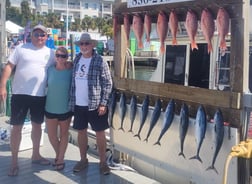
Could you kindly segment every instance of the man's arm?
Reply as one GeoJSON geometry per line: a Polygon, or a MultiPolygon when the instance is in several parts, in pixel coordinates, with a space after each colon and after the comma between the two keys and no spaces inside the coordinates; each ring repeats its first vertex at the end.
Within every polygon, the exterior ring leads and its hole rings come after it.
{"type": "Polygon", "coordinates": [[[7,99],[6,98],[7,95],[6,84],[11,74],[13,69],[16,66],[14,65],[9,62],[5,65],[5,66],[2,73],[0,84],[0,96],[1,100],[7,99]]]}

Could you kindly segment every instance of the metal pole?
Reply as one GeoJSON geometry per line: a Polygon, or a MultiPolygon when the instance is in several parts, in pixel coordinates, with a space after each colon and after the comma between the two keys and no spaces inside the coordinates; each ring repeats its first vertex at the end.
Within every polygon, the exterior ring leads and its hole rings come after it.
{"type": "Polygon", "coordinates": [[[67,3],[66,10],[66,49],[68,49],[68,22],[69,24],[68,20],[69,22],[68,13],[68,0],[67,0],[66,5],[67,3]]]}

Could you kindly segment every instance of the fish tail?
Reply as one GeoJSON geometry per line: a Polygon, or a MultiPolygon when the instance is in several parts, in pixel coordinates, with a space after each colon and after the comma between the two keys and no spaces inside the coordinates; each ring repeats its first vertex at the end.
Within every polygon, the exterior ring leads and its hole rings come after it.
{"type": "Polygon", "coordinates": [[[134,137],[138,137],[140,141],[141,139],[140,134],[136,134],[135,136],[134,134],[134,137]]]}
{"type": "Polygon", "coordinates": [[[193,52],[193,49],[197,49],[198,51],[198,47],[197,44],[195,40],[194,39],[191,43],[191,49],[193,52]]]}
{"type": "Polygon", "coordinates": [[[226,50],[227,48],[225,39],[222,39],[220,42],[220,49],[222,50],[226,50]]]}
{"type": "Polygon", "coordinates": [[[181,152],[177,155],[180,156],[184,156],[182,157],[186,158],[183,152],[181,152]]]}
{"type": "Polygon", "coordinates": [[[148,142],[148,137],[147,137],[143,140],[147,142],[146,143],[148,142]]]}
{"type": "Polygon", "coordinates": [[[139,49],[143,48],[143,42],[140,40],[138,44],[138,48],[141,48],[139,49]]]}
{"type": "Polygon", "coordinates": [[[164,43],[161,43],[160,48],[160,53],[163,54],[164,54],[165,50],[164,43]]]}
{"type": "Polygon", "coordinates": [[[200,155],[196,155],[190,158],[191,159],[196,159],[200,161],[202,163],[203,163],[200,157],[198,156],[200,155]]]}
{"type": "Polygon", "coordinates": [[[117,130],[123,130],[121,131],[125,132],[123,127],[121,127],[117,130]]]}
{"type": "Polygon", "coordinates": [[[213,170],[217,173],[215,174],[219,174],[217,170],[214,166],[215,165],[213,165],[209,166],[206,170],[206,171],[209,170],[213,170]]]}
{"type": "Polygon", "coordinates": [[[133,130],[131,129],[129,129],[128,132],[132,132],[133,134],[133,130]]]}
{"type": "Polygon", "coordinates": [[[161,144],[159,140],[157,142],[152,145],[157,145],[161,146],[161,144]]]}
{"type": "Polygon", "coordinates": [[[212,42],[208,43],[208,53],[209,55],[211,51],[212,53],[213,48],[212,47],[212,43],[210,43],[212,42]]]}
{"type": "Polygon", "coordinates": [[[172,40],[172,45],[177,45],[177,40],[178,39],[174,38],[172,40]]]}

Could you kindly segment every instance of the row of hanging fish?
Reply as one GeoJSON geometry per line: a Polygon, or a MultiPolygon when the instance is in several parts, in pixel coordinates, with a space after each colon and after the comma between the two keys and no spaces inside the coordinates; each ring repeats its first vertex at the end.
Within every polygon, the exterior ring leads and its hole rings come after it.
{"type": "MultiPolygon", "coordinates": [[[[204,140],[206,132],[207,124],[207,120],[205,111],[204,106],[200,105],[197,111],[195,121],[195,137],[197,146],[196,150],[196,154],[189,159],[196,159],[202,162],[200,155],[200,150],[204,140]]],[[[223,142],[224,136],[224,122],[221,111],[217,109],[214,116],[215,145],[215,149],[211,165],[206,170],[213,169],[217,173],[218,173],[214,165],[218,154],[221,148],[223,142]]],[[[180,141],[180,151],[178,155],[185,158],[184,151],[184,143],[186,136],[189,124],[189,110],[188,106],[184,103],[181,108],[180,113],[179,135],[180,141]]],[[[164,135],[168,130],[172,124],[174,118],[175,112],[175,103],[172,98],[167,105],[165,110],[160,133],[154,145],[161,145],[161,140],[164,135]]],[[[149,128],[144,141],[148,142],[148,139],[152,131],[159,119],[160,115],[162,111],[162,103],[160,99],[157,99],[154,106],[153,112],[150,119],[149,128]]],[[[141,107],[141,112],[139,125],[137,133],[133,136],[141,140],[141,131],[146,121],[149,110],[149,96],[147,95],[143,101],[141,107]]],[[[125,131],[123,125],[126,113],[127,106],[126,101],[126,97],[124,93],[121,93],[119,103],[119,108],[120,126],[119,130],[125,131]]],[[[137,99],[134,94],[131,98],[129,106],[130,128],[128,131],[133,133],[133,127],[136,115],[137,109],[137,99]]],[[[109,122],[110,126],[114,129],[113,120],[113,114],[114,114],[117,102],[116,97],[116,93],[117,92],[113,91],[109,103],[109,122]]]]}
{"type": "MultiPolygon", "coordinates": [[[[124,28],[126,35],[127,45],[129,48],[129,41],[130,29],[132,28],[138,44],[138,48],[143,48],[143,44],[142,39],[145,32],[147,42],[150,42],[151,27],[152,21],[151,15],[148,12],[144,14],[144,20],[139,13],[133,15],[132,25],[130,19],[130,15],[126,13],[123,16],[123,22],[124,28]]],[[[157,19],[156,26],[157,33],[160,43],[160,53],[163,54],[165,50],[165,41],[168,33],[168,29],[170,29],[172,40],[172,45],[177,45],[177,40],[176,38],[178,30],[178,18],[176,10],[172,10],[168,16],[165,11],[159,11],[157,19]]],[[[211,41],[214,34],[215,29],[215,25],[214,18],[211,12],[206,8],[202,10],[200,21],[200,26],[204,37],[208,45],[208,54],[213,50],[211,41]]],[[[216,25],[218,33],[220,40],[219,46],[221,51],[224,52],[227,48],[225,38],[229,31],[229,21],[230,17],[227,11],[223,8],[219,8],[217,15],[216,21],[216,25]]],[[[195,38],[197,33],[198,27],[198,18],[195,12],[191,10],[188,10],[186,15],[185,26],[187,33],[191,43],[191,49],[198,49],[197,43],[195,38]]],[[[114,36],[114,40],[118,31],[118,18],[115,14],[113,18],[114,36]]]]}

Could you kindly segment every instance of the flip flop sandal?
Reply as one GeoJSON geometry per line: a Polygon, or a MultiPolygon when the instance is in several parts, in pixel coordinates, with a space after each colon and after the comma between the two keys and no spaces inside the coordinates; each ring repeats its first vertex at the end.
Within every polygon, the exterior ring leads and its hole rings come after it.
{"type": "Polygon", "coordinates": [[[50,161],[44,158],[42,158],[38,160],[32,160],[32,164],[45,165],[49,165],[52,163],[50,161]]]}
{"type": "Polygon", "coordinates": [[[52,165],[54,168],[57,164],[56,165],[57,159],[55,158],[53,163],[52,164],[52,165]]]}
{"type": "Polygon", "coordinates": [[[60,164],[56,164],[55,169],[55,170],[60,171],[64,169],[65,167],[65,163],[58,163],[60,164]]]}
{"type": "Polygon", "coordinates": [[[18,175],[19,167],[18,166],[10,168],[9,173],[8,171],[8,176],[17,176],[18,175]]]}

